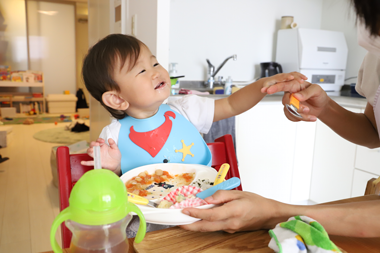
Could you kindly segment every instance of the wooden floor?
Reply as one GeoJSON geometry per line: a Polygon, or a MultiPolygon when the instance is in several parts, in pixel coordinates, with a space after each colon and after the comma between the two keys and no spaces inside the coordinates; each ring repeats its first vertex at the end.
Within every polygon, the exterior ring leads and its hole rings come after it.
{"type": "MultiPolygon", "coordinates": [[[[63,145],[52,143],[42,142],[34,139],[33,136],[36,132],[46,129],[68,125],[71,123],[59,123],[56,125],[50,123],[48,124],[18,125],[13,125],[13,139],[8,147],[0,149],[0,154],[4,157],[9,157],[10,159],[4,162],[0,163],[0,253],[34,253],[47,251],[51,250],[50,241],[50,231],[51,225],[54,219],[59,213],[58,189],[52,184],[52,175],[50,163],[50,158],[52,147],[63,145]]],[[[56,234],[57,241],[61,244],[60,239],[60,231],[58,230],[56,234]]]]}

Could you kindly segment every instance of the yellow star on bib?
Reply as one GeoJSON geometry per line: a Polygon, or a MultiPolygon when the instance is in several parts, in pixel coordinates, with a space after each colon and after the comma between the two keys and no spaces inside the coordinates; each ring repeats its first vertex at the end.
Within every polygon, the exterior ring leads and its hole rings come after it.
{"type": "Polygon", "coordinates": [[[184,142],[184,140],[181,140],[182,144],[183,144],[182,147],[183,145],[182,149],[178,150],[175,150],[176,154],[178,152],[182,152],[183,154],[183,156],[182,161],[186,161],[185,160],[186,155],[192,155],[190,156],[194,157],[194,153],[193,155],[190,150],[191,148],[194,144],[193,142],[191,145],[187,146],[186,145],[184,142]]]}

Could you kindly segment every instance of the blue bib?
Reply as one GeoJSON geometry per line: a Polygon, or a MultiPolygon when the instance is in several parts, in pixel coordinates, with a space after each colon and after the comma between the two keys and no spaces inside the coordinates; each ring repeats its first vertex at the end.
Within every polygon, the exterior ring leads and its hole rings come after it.
{"type": "Polygon", "coordinates": [[[209,149],[203,139],[201,135],[194,126],[185,118],[177,112],[172,110],[168,105],[161,105],[157,113],[152,117],[145,119],[138,119],[128,116],[123,119],[119,120],[121,124],[118,141],[118,147],[122,155],[121,164],[121,169],[123,174],[128,171],[137,167],[150,164],[171,162],[169,163],[173,163],[200,164],[210,166],[212,157],[209,149]]]}

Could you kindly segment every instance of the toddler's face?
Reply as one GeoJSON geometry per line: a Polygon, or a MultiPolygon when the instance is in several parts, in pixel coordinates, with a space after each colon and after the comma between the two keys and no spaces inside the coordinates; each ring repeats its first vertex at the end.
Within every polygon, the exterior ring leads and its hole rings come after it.
{"type": "Polygon", "coordinates": [[[128,66],[129,58],[120,71],[120,62],[117,63],[114,72],[114,79],[120,87],[120,96],[130,104],[127,110],[127,114],[133,117],[142,118],[149,117],[155,114],[164,100],[169,97],[171,84],[169,75],[166,69],[161,66],[147,47],[143,46],[141,48],[140,55],[134,67],[128,72],[128,66]]]}

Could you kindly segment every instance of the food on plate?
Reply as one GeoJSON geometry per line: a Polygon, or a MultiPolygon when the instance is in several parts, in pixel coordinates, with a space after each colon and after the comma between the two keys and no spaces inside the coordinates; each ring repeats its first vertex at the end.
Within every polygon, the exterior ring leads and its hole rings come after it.
{"type": "Polygon", "coordinates": [[[212,182],[208,179],[197,179],[197,180],[192,182],[191,185],[194,186],[195,186],[202,189],[203,190],[204,190],[208,189],[214,185],[214,182],[212,182]]]}
{"type": "Polygon", "coordinates": [[[190,186],[184,186],[180,187],[175,190],[171,191],[168,195],[163,198],[158,207],[159,208],[181,209],[187,207],[195,207],[208,204],[207,202],[202,199],[196,197],[195,195],[203,190],[197,187],[193,186],[188,185],[190,186]]]}
{"type": "Polygon", "coordinates": [[[170,175],[169,172],[158,169],[152,174],[150,174],[146,171],[140,173],[126,182],[126,187],[128,192],[144,197],[149,197],[152,199],[163,197],[167,193],[174,189],[185,185],[189,185],[194,179],[195,173],[185,173],[173,175],[170,175]]]}
{"type": "Polygon", "coordinates": [[[157,208],[169,208],[174,204],[171,202],[166,200],[162,200],[158,206],[157,208]]]}

